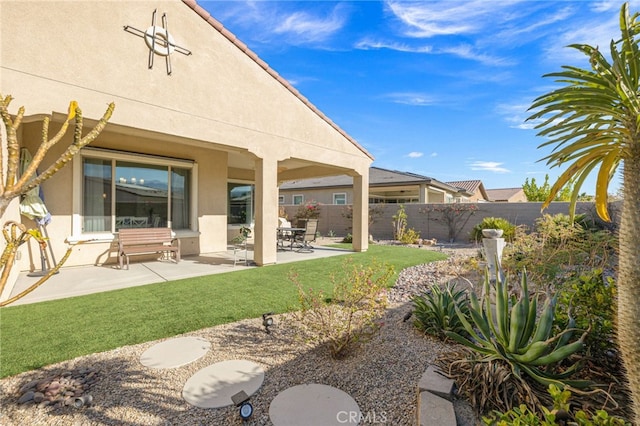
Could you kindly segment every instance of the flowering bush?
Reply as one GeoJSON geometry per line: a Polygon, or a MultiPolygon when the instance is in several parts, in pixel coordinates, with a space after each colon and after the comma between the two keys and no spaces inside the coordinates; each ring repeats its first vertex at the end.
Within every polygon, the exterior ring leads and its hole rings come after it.
{"type": "Polygon", "coordinates": [[[294,217],[296,220],[303,219],[318,219],[320,216],[320,206],[318,202],[312,199],[311,201],[301,204],[298,208],[294,217]]]}

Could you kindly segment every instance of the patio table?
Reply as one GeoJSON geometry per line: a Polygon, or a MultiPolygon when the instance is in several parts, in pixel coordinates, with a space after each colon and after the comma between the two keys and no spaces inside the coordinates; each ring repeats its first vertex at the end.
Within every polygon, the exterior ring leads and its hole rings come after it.
{"type": "Polygon", "coordinates": [[[277,227],[277,244],[278,248],[283,250],[285,249],[284,244],[287,239],[289,239],[291,243],[290,246],[290,250],[293,250],[293,244],[296,235],[304,234],[306,228],[288,227],[277,227]]]}

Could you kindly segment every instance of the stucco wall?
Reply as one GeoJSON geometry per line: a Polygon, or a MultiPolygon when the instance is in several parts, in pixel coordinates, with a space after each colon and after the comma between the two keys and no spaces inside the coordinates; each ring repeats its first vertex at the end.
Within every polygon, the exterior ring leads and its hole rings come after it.
{"type": "Polygon", "coordinates": [[[366,172],[371,160],[358,148],[313,111],[252,59],[180,0],[156,2],[132,1],[82,2],[14,2],[2,7],[2,90],[13,95],[17,103],[25,105],[28,114],[49,113],[53,110],[65,112],[70,99],[78,100],[87,117],[100,118],[108,102],[116,102],[116,109],[110,123],[191,139],[223,144],[277,159],[298,158],[366,172]],[[153,68],[148,68],[149,49],[142,38],[123,30],[123,26],[128,25],[144,31],[149,26],[154,8],[158,10],[156,25],[161,26],[161,15],[166,12],[170,30],[177,44],[192,51],[189,57],[176,52],[171,55],[172,76],[167,75],[164,58],[156,55],[153,68]]]}
{"type": "MultiPolygon", "coordinates": [[[[563,213],[568,214],[568,202],[554,202],[542,214],[540,210],[542,203],[530,202],[532,203],[477,203],[478,210],[471,217],[455,242],[462,243],[468,242],[471,230],[486,217],[499,217],[504,218],[517,225],[533,226],[536,219],[546,213],[551,214],[563,213]]],[[[440,207],[445,206],[449,204],[404,204],[408,219],[408,228],[413,228],[420,233],[421,237],[427,239],[434,238],[441,242],[447,242],[448,228],[439,220],[432,220],[439,218],[437,213],[426,214],[421,212],[427,207],[440,207]]],[[[348,206],[321,205],[320,210],[319,231],[321,235],[325,236],[332,232],[337,236],[345,236],[349,231],[350,224],[345,216],[348,206]]],[[[383,212],[383,213],[370,228],[370,234],[376,240],[393,239],[392,217],[396,214],[399,208],[399,204],[376,204],[370,206],[383,212]]],[[[584,203],[577,204],[576,213],[593,212],[593,203],[584,203]]],[[[294,218],[298,206],[284,206],[289,218],[294,218]]]]}
{"type": "MultiPolygon", "coordinates": [[[[4,95],[14,96],[11,112],[24,105],[28,121],[39,115],[55,113],[54,120],[64,117],[70,100],[77,100],[84,113],[86,129],[103,114],[109,101],[117,106],[105,131],[91,146],[198,161],[197,226],[193,227],[203,235],[182,239],[184,254],[222,250],[226,249],[227,180],[230,176],[254,179],[257,159],[275,176],[281,162],[294,158],[305,165],[327,165],[360,175],[368,174],[371,157],[274,77],[275,72],[246,49],[233,43],[182,1],[120,1],[99,2],[36,1],[22,2],[1,2],[0,87],[4,95]],[[148,68],[149,49],[143,39],[122,29],[127,25],[144,31],[149,27],[152,13],[157,8],[156,26],[162,26],[162,14],[166,13],[170,30],[176,44],[192,51],[189,56],[175,52],[170,56],[173,73],[168,76],[164,58],[156,54],[152,70],[148,68]]],[[[61,257],[71,232],[72,216],[82,214],[73,200],[74,168],[69,166],[43,185],[47,204],[53,215],[53,223],[48,229],[57,257],[61,257]]],[[[112,248],[104,242],[90,242],[76,247],[67,265],[100,263],[113,256],[112,248]]],[[[39,123],[25,124],[23,141],[33,152],[40,139],[39,123]]],[[[264,202],[264,209],[278,210],[274,184],[264,202]]],[[[50,152],[49,162],[65,149],[70,140],[71,133],[50,152]]]]}

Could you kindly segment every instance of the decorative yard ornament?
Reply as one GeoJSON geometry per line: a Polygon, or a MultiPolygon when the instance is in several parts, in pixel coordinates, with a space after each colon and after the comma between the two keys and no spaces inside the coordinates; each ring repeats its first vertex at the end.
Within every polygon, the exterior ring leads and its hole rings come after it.
{"type": "Polygon", "coordinates": [[[155,56],[157,54],[165,57],[167,74],[171,76],[172,72],[170,59],[170,55],[175,51],[188,56],[193,53],[189,50],[175,44],[174,40],[168,29],[168,21],[167,14],[163,12],[162,19],[162,27],[156,26],[156,20],[157,8],[152,12],[152,25],[144,31],[135,28],[127,25],[123,29],[128,32],[143,38],[149,50],[149,55],[148,68],[152,70],[155,56]]]}

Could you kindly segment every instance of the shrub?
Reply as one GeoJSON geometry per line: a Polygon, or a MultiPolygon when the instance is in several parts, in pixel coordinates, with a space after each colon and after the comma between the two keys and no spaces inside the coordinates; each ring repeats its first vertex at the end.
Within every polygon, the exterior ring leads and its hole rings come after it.
{"type": "Polygon", "coordinates": [[[300,337],[312,344],[326,344],[332,358],[339,359],[344,357],[357,346],[374,335],[381,326],[379,321],[387,306],[386,289],[389,280],[394,274],[393,266],[376,262],[369,266],[355,265],[352,260],[346,260],[340,277],[332,276],[333,293],[330,299],[321,291],[317,292],[312,289],[304,290],[297,279],[297,275],[293,272],[290,278],[297,286],[300,310],[291,314],[300,337]]]}
{"type": "Polygon", "coordinates": [[[471,234],[471,240],[475,242],[481,242],[483,237],[482,232],[483,229],[499,229],[503,230],[503,237],[507,242],[512,242],[515,236],[516,226],[512,224],[507,220],[502,218],[490,217],[486,217],[478,224],[473,227],[471,234]]]}
{"type": "Polygon", "coordinates": [[[630,424],[623,419],[615,416],[610,416],[608,412],[604,410],[597,410],[593,416],[582,410],[573,412],[570,406],[569,401],[572,393],[567,390],[561,390],[556,386],[550,384],[547,390],[553,401],[553,408],[550,410],[545,407],[541,407],[540,415],[528,408],[526,405],[522,404],[504,413],[495,410],[487,417],[483,417],[483,423],[487,425],[510,426],[552,426],[569,423],[579,426],[625,426],[630,424]]]}
{"type": "Polygon", "coordinates": [[[399,240],[401,243],[406,244],[413,244],[417,242],[420,238],[420,234],[412,228],[409,229],[404,231],[404,232],[399,240]]]}
{"type": "Polygon", "coordinates": [[[414,309],[413,314],[415,318],[414,325],[425,333],[431,335],[444,339],[446,338],[445,331],[450,331],[464,336],[468,336],[456,312],[456,307],[464,315],[468,318],[468,299],[465,291],[456,289],[454,284],[448,283],[444,289],[437,285],[433,285],[429,292],[422,295],[416,296],[412,299],[414,309]]]}
{"type": "Polygon", "coordinates": [[[556,326],[563,329],[572,321],[566,312],[570,311],[577,328],[590,330],[585,341],[592,355],[599,356],[612,347],[614,329],[616,288],[613,278],[604,276],[602,269],[596,269],[574,276],[560,285],[558,295],[558,306],[562,308],[555,319],[556,326]]]}
{"type": "Polygon", "coordinates": [[[516,237],[513,242],[504,249],[502,265],[509,272],[514,273],[520,270],[526,269],[532,282],[545,285],[553,289],[565,280],[568,274],[578,273],[597,268],[603,268],[607,266],[615,250],[617,244],[615,235],[608,231],[583,228],[572,223],[567,215],[560,214],[555,216],[545,215],[538,220],[534,232],[528,233],[521,227],[516,228],[516,237]]]}
{"type": "Polygon", "coordinates": [[[320,217],[320,207],[319,203],[314,200],[299,205],[294,217],[296,220],[307,219],[316,219],[320,217]]]}

